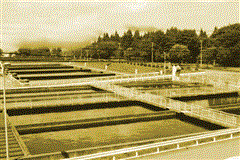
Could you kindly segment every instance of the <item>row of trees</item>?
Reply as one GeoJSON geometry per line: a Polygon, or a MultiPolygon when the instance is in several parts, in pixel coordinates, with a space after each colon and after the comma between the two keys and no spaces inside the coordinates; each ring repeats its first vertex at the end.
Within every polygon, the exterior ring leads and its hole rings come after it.
{"type": "MultiPolygon", "coordinates": [[[[209,36],[202,29],[198,35],[195,30],[181,30],[173,27],[164,32],[160,30],[153,32],[149,32],[141,34],[137,29],[134,33],[130,29],[121,36],[116,32],[109,36],[109,33],[104,33],[103,36],[99,36],[97,41],[82,49],[75,50],[65,54],[71,53],[71,56],[78,57],[82,56],[96,58],[105,58],[105,59],[113,57],[120,58],[124,58],[130,60],[136,59],[144,61],[151,61],[152,52],[154,56],[154,61],[163,61],[165,59],[171,62],[183,62],[192,63],[199,62],[201,56],[204,63],[211,63],[215,62],[224,66],[240,66],[240,24],[238,23],[219,28],[215,27],[213,33],[209,36]],[[202,56],[200,53],[202,47],[202,56]]],[[[31,49],[22,48],[13,53],[26,56],[67,56],[62,52],[61,48],[54,48],[50,50],[49,48],[31,49]]],[[[3,54],[2,49],[0,53],[3,54]]]]}
{"type": "Polygon", "coordinates": [[[153,50],[154,54],[154,61],[163,61],[164,56],[163,52],[167,53],[167,60],[175,62],[186,62],[193,63],[198,62],[200,57],[201,45],[203,50],[203,59],[205,63],[216,61],[216,63],[229,66],[239,65],[240,32],[240,25],[239,23],[227,26],[218,29],[216,26],[213,32],[209,37],[205,31],[201,30],[199,35],[197,35],[196,30],[180,30],[174,27],[167,29],[166,33],[160,30],[153,32],[144,33],[142,36],[138,30],[133,33],[130,29],[121,36],[116,32],[110,36],[105,32],[103,36],[99,36],[97,41],[88,46],[83,50],[83,54],[87,54],[94,58],[108,58],[112,56],[119,57],[144,57],[146,61],[151,61],[151,55],[153,50]],[[212,49],[216,49],[213,51],[212,49]]]}
{"type": "Polygon", "coordinates": [[[53,48],[51,51],[50,49],[46,47],[46,48],[31,49],[23,48],[18,49],[18,50],[19,51],[14,54],[18,54],[22,56],[61,56],[62,50],[61,48],[53,48]]]}
{"type": "Polygon", "coordinates": [[[219,29],[215,29],[210,38],[209,37],[211,43],[207,46],[209,47],[204,50],[203,58],[207,61],[215,61],[220,64],[224,66],[240,66],[240,25],[239,23],[231,25],[227,26],[226,26],[219,29]]]}

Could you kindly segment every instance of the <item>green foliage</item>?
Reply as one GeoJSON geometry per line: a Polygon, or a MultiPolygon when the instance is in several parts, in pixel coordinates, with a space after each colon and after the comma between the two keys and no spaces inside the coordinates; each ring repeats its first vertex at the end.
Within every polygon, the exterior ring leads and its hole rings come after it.
{"type": "Polygon", "coordinates": [[[176,63],[185,62],[189,61],[190,53],[190,52],[187,47],[187,46],[177,44],[175,45],[170,49],[169,53],[171,61],[172,62],[176,63]]]}
{"type": "Polygon", "coordinates": [[[18,53],[19,51],[20,55],[25,56],[30,56],[31,50],[29,49],[24,48],[20,48],[19,50],[18,48],[18,53]]]}
{"type": "Polygon", "coordinates": [[[122,41],[121,42],[124,49],[130,48],[131,46],[133,41],[133,37],[132,32],[131,30],[128,30],[126,34],[125,32],[122,38],[122,41]]]}
{"type": "Polygon", "coordinates": [[[240,64],[240,51],[239,47],[240,39],[240,24],[238,23],[235,24],[223,27],[219,29],[218,30],[215,26],[215,29],[213,33],[210,37],[213,44],[215,46],[218,48],[218,53],[216,58],[216,62],[224,66],[239,66],[240,64]]]}
{"type": "MultiPolygon", "coordinates": [[[[218,51],[216,47],[210,47],[212,48],[207,48],[207,49],[203,51],[202,56],[205,63],[213,63],[214,59],[215,61],[218,54],[218,51]]],[[[200,58],[200,54],[198,58],[199,60],[200,58]]]]}
{"type": "Polygon", "coordinates": [[[220,28],[215,27],[212,35],[208,37],[205,31],[201,29],[199,35],[197,35],[196,30],[188,30],[190,29],[181,30],[174,27],[167,29],[166,33],[160,30],[153,32],[148,32],[141,35],[137,29],[134,33],[130,30],[124,33],[124,35],[120,37],[117,32],[109,37],[108,33],[104,33],[103,37],[99,36],[96,44],[99,45],[93,50],[97,50],[101,56],[107,58],[111,56],[114,56],[119,58],[124,57],[129,60],[133,57],[141,58],[145,61],[151,61],[152,47],[152,41],[154,44],[153,48],[154,58],[155,61],[164,61],[164,51],[167,55],[166,59],[173,62],[197,62],[199,59],[201,48],[201,43],[204,51],[203,56],[203,62],[213,62],[214,60],[218,63],[222,65],[232,65],[238,66],[240,57],[240,23],[231,25],[220,28]],[[182,45],[186,47],[172,49],[176,44],[182,45]],[[119,43],[121,43],[121,48],[119,48],[119,43]]]}
{"type": "Polygon", "coordinates": [[[60,48],[54,48],[52,51],[52,55],[60,57],[58,56],[61,56],[62,49],[60,48]]]}

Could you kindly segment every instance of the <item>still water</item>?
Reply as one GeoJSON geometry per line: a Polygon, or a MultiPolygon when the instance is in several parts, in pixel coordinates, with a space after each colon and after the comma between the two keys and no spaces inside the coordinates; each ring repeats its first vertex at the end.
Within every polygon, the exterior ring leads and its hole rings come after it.
{"type": "Polygon", "coordinates": [[[186,102],[189,104],[193,104],[201,106],[208,108],[217,109],[218,107],[222,108],[220,110],[225,112],[234,114],[239,115],[240,115],[240,97],[223,97],[221,98],[212,98],[201,100],[196,100],[186,102]],[[235,107],[236,108],[231,108],[231,107],[235,107]]]}
{"type": "Polygon", "coordinates": [[[64,121],[89,119],[107,117],[112,117],[126,115],[131,115],[147,113],[151,113],[155,112],[140,106],[130,106],[128,107],[120,107],[116,108],[98,109],[86,110],[76,111],[67,112],[55,113],[49,113],[33,115],[29,115],[13,116],[10,117],[11,122],[15,125],[20,125],[33,124],[42,123],[53,122],[64,121]]]}
{"type": "MultiPolygon", "coordinates": [[[[173,118],[173,119],[156,120],[154,121],[133,123],[117,125],[108,126],[104,126],[92,128],[81,129],[61,131],[40,133],[38,134],[34,134],[20,135],[27,146],[31,154],[36,154],[61,151],[66,150],[82,149],[91,147],[111,145],[112,144],[119,144],[121,143],[139,141],[167,137],[194,133],[208,131],[205,128],[198,126],[173,118]]],[[[148,109],[138,106],[123,106],[125,107],[111,108],[99,109],[76,111],[70,112],[41,114],[37,115],[32,115],[12,116],[11,120],[15,125],[36,123],[49,122],[63,121],[68,120],[87,119],[103,117],[108,117],[135,114],[150,113],[154,112],[148,109]]]]}
{"type": "Polygon", "coordinates": [[[166,120],[161,120],[155,121],[126,124],[109,126],[98,127],[94,128],[80,129],[64,131],[52,132],[36,134],[23,135],[21,136],[23,140],[27,146],[31,154],[38,154],[43,153],[60,151],[67,150],[72,150],[81,148],[85,148],[115,144],[145,140],[150,139],[160,138],[181,135],[187,134],[207,131],[205,128],[193,125],[194,124],[184,122],[177,119],[168,119],[166,120]]]}

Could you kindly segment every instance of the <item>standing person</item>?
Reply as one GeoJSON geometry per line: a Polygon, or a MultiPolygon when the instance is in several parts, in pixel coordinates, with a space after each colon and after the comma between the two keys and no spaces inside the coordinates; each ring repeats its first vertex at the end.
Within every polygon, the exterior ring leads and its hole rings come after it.
{"type": "Polygon", "coordinates": [[[176,79],[179,80],[181,69],[181,68],[178,64],[176,67],[176,79]]]}
{"type": "Polygon", "coordinates": [[[181,68],[178,64],[176,67],[176,75],[179,76],[180,76],[181,68]]]}
{"type": "Polygon", "coordinates": [[[176,79],[176,66],[174,64],[172,67],[172,81],[175,81],[176,79]]]}

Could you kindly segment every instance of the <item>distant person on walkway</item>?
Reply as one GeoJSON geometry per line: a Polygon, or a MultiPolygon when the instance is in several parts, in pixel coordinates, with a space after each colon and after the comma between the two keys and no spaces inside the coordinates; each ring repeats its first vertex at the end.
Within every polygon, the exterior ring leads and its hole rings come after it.
{"type": "Polygon", "coordinates": [[[172,81],[175,81],[176,79],[176,66],[174,64],[172,67],[172,81]]]}
{"type": "Polygon", "coordinates": [[[180,72],[181,72],[181,68],[178,64],[177,66],[173,65],[172,68],[172,79],[173,81],[178,80],[179,80],[180,72]]]}
{"type": "Polygon", "coordinates": [[[176,75],[179,79],[181,71],[181,68],[178,64],[176,67],[176,75]]]}

